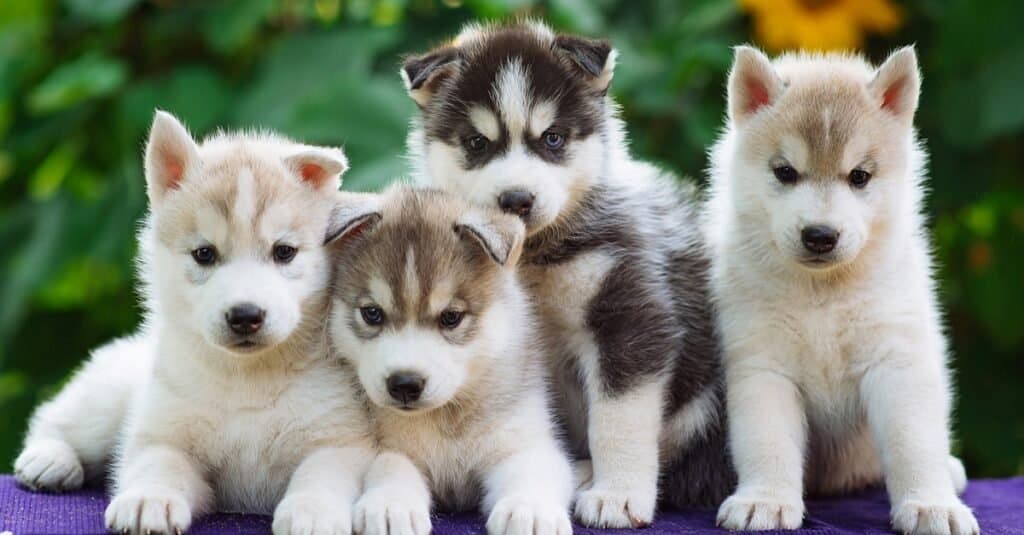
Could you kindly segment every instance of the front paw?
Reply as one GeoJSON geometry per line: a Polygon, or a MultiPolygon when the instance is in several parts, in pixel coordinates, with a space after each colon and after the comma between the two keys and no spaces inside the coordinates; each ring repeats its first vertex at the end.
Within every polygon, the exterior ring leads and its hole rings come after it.
{"type": "Polygon", "coordinates": [[[488,519],[486,526],[489,535],[572,535],[572,527],[567,508],[553,504],[549,501],[532,498],[503,498],[495,505],[488,519]]]}
{"type": "Polygon", "coordinates": [[[428,535],[431,530],[431,522],[429,512],[429,500],[412,495],[404,496],[395,492],[375,492],[371,491],[358,500],[353,509],[353,523],[354,531],[362,535],[428,535]]]}
{"type": "Polygon", "coordinates": [[[16,479],[23,485],[33,490],[53,491],[58,492],[78,489],[83,485],[84,473],[82,465],[73,449],[63,441],[55,440],[36,440],[27,444],[24,450],[15,461],[14,467],[16,479]]]}
{"type": "Polygon", "coordinates": [[[740,489],[723,502],[719,509],[716,522],[719,526],[729,530],[758,530],[797,529],[801,526],[804,513],[804,505],[802,499],[798,496],[787,497],[771,490],[740,489]]]}
{"type": "Polygon", "coordinates": [[[892,514],[892,524],[895,530],[905,534],[920,535],[976,535],[980,533],[980,528],[971,510],[954,497],[948,499],[931,501],[908,499],[893,507],[892,514]]]}
{"type": "Polygon", "coordinates": [[[621,489],[608,490],[598,487],[593,487],[578,494],[575,506],[575,517],[585,526],[595,528],[637,528],[649,526],[653,521],[657,498],[656,488],[649,491],[632,491],[621,489]]]}
{"type": "Polygon", "coordinates": [[[333,499],[329,496],[307,493],[286,495],[275,509],[273,518],[272,531],[275,535],[352,535],[352,519],[348,499],[333,499]]]}
{"type": "Polygon", "coordinates": [[[184,494],[165,487],[155,487],[128,489],[115,496],[105,512],[105,522],[108,530],[119,533],[148,534],[180,534],[186,532],[191,522],[191,509],[184,494]]]}

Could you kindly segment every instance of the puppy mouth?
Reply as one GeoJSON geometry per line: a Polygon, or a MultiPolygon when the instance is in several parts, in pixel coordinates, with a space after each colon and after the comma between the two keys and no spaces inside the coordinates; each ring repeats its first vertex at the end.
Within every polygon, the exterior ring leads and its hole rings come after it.
{"type": "Polygon", "coordinates": [[[813,270],[824,270],[832,267],[838,264],[838,259],[832,254],[826,254],[822,255],[818,255],[804,256],[799,259],[799,263],[804,267],[813,270]]]}
{"type": "Polygon", "coordinates": [[[252,338],[247,338],[234,341],[229,344],[227,348],[232,352],[244,354],[255,353],[265,348],[267,344],[252,338]]]}

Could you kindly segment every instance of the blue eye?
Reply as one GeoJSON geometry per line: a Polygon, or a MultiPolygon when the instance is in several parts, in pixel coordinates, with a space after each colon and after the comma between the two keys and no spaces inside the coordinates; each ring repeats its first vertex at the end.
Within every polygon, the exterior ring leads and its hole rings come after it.
{"type": "Polygon", "coordinates": [[[562,134],[554,133],[556,132],[547,131],[542,136],[546,147],[553,150],[561,148],[564,144],[565,138],[562,134]]]}
{"type": "Polygon", "coordinates": [[[191,251],[191,255],[196,263],[202,266],[209,266],[216,262],[217,258],[217,252],[215,248],[211,246],[203,246],[191,251]]]}

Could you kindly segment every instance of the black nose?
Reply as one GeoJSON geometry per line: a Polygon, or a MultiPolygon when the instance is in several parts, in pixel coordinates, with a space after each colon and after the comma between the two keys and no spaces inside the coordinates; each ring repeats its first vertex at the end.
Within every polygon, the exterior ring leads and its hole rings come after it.
{"type": "Polygon", "coordinates": [[[832,251],[835,247],[839,237],[839,232],[831,227],[822,225],[813,225],[802,228],[801,237],[802,241],[806,249],[811,252],[818,254],[823,254],[832,251]]]}
{"type": "Polygon", "coordinates": [[[532,193],[522,190],[510,190],[504,192],[499,195],[498,202],[501,209],[506,212],[521,216],[529,215],[533,205],[535,197],[532,193]]]}
{"type": "Polygon", "coordinates": [[[396,373],[389,376],[386,382],[388,391],[392,398],[404,404],[414,402],[419,399],[425,386],[426,380],[417,374],[409,373],[396,373]]]}
{"type": "Polygon", "coordinates": [[[242,335],[247,335],[255,333],[261,328],[265,315],[265,311],[255,305],[248,303],[238,305],[234,306],[225,314],[225,318],[231,330],[236,333],[242,335]]]}

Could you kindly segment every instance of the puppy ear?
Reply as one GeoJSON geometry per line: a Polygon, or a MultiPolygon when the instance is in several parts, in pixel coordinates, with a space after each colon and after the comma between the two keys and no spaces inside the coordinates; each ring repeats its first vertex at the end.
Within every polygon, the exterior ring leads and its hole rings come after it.
{"type": "Polygon", "coordinates": [[[421,109],[426,107],[444,79],[452,75],[457,67],[460,56],[459,50],[453,46],[447,46],[423,55],[407,57],[403,63],[400,73],[408,93],[421,109]]]}
{"type": "Polygon", "coordinates": [[[336,246],[352,241],[374,227],[382,218],[380,198],[376,194],[345,192],[337,192],[337,201],[331,213],[323,244],[336,246]]]}
{"type": "Polygon", "coordinates": [[[606,93],[612,80],[617,54],[608,41],[601,39],[594,39],[576,36],[560,35],[553,41],[553,47],[556,51],[569,59],[581,75],[585,77],[589,86],[599,93],[606,93]]]}
{"type": "Polygon", "coordinates": [[[525,227],[519,218],[510,215],[494,212],[485,212],[478,210],[471,210],[460,218],[454,226],[454,230],[462,239],[467,240],[483,249],[494,261],[503,266],[515,266],[522,251],[525,234],[525,227]]]}
{"type": "Polygon", "coordinates": [[[186,175],[200,164],[197,144],[184,126],[173,115],[157,109],[151,128],[145,151],[145,172],[147,183],[147,191],[151,204],[156,204],[162,200],[167,192],[179,188],[186,175]]]}
{"type": "Polygon", "coordinates": [[[735,50],[734,60],[728,82],[728,102],[730,118],[738,126],[764,108],[773,104],[781,94],[784,88],[784,84],[775,71],[768,57],[758,49],[748,46],[737,46],[735,50]]]}
{"type": "Polygon", "coordinates": [[[285,158],[285,164],[297,174],[303,182],[318,190],[336,191],[340,187],[342,174],[348,169],[348,161],[343,152],[340,148],[307,146],[299,152],[285,158]]]}
{"type": "Polygon", "coordinates": [[[902,121],[911,124],[918,105],[920,86],[920,78],[916,53],[914,46],[907,46],[892,53],[877,71],[874,79],[870,82],[868,87],[873,97],[882,109],[892,114],[902,121]]]}

